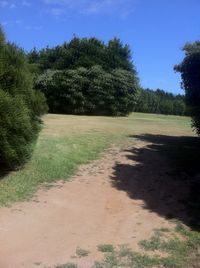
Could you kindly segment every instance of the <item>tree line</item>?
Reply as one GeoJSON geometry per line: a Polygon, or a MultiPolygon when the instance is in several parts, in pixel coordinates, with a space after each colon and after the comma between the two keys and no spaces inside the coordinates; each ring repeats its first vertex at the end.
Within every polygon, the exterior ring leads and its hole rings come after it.
{"type": "Polygon", "coordinates": [[[188,115],[188,110],[187,106],[185,102],[185,96],[181,95],[175,95],[171,93],[166,92],[160,89],[155,90],[147,89],[140,89],[139,95],[135,106],[134,109],[135,112],[150,113],[156,114],[177,115],[188,115]]]}
{"type": "Polygon", "coordinates": [[[62,45],[51,48],[47,47],[38,51],[34,48],[28,55],[29,61],[36,73],[37,77],[35,85],[37,89],[42,91],[46,96],[50,112],[54,113],[79,114],[108,115],[126,115],[132,111],[150,113],[176,115],[187,115],[187,108],[185,104],[184,96],[179,95],[177,96],[159,89],[155,91],[148,89],[144,89],[140,88],[138,79],[136,69],[132,61],[131,51],[128,45],[123,45],[119,39],[115,38],[111,40],[106,44],[95,38],[79,38],[75,37],[68,43],[66,42],[62,45]]]}

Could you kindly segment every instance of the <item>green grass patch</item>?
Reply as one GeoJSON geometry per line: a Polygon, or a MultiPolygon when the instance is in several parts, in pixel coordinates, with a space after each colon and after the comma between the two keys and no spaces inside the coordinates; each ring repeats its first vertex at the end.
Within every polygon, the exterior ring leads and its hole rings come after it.
{"type": "Polygon", "coordinates": [[[51,268],[77,268],[79,267],[75,264],[71,263],[65,263],[67,264],[57,265],[56,265],[53,267],[51,268]]]}
{"type": "Polygon", "coordinates": [[[150,240],[142,240],[139,244],[144,250],[149,251],[154,251],[156,250],[160,252],[164,252],[169,255],[166,257],[159,258],[159,261],[162,266],[161,267],[177,268],[200,267],[200,256],[199,252],[200,246],[200,233],[195,231],[191,231],[182,224],[178,222],[175,230],[170,232],[170,236],[167,237],[163,234],[156,233],[152,236],[150,240]]]}
{"type": "Polygon", "coordinates": [[[79,258],[85,257],[89,255],[90,251],[83,249],[84,248],[77,247],[76,252],[76,256],[79,258]]]}
{"type": "Polygon", "coordinates": [[[154,235],[148,240],[142,240],[139,244],[146,252],[146,254],[135,252],[127,245],[121,245],[113,249],[113,251],[104,253],[104,259],[99,262],[95,262],[93,268],[135,268],[156,267],[177,268],[181,268],[200,267],[200,256],[199,252],[200,246],[200,233],[198,232],[192,231],[179,222],[178,221],[176,228],[172,230],[156,230],[154,235]],[[156,251],[156,254],[152,254],[153,251],[156,251]]]}
{"type": "Polygon", "coordinates": [[[98,250],[98,251],[106,253],[104,252],[113,252],[114,250],[114,246],[110,244],[102,244],[97,246],[98,250]]]}
{"type": "Polygon", "coordinates": [[[100,152],[107,148],[109,143],[110,138],[98,134],[94,135],[88,134],[87,135],[75,136],[71,137],[51,138],[40,139],[36,147],[31,161],[22,169],[8,175],[0,183],[0,205],[8,205],[13,202],[29,198],[33,195],[40,185],[49,184],[58,180],[68,180],[70,176],[75,173],[79,165],[88,163],[90,161],[97,158],[100,152]]]}
{"type": "Polygon", "coordinates": [[[151,257],[146,254],[140,254],[133,251],[126,245],[119,245],[114,251],[107,253],[105,253],[104,258],[103,260],[99,262],[95,262],[94,266],[91,268],[114,268],[118,267],[123,268],[121,267],[128,268],[135,268],[152,267],[156,267],[157,264],[158,266],[160,262],[159,258],[153,257],[151,257]]]}

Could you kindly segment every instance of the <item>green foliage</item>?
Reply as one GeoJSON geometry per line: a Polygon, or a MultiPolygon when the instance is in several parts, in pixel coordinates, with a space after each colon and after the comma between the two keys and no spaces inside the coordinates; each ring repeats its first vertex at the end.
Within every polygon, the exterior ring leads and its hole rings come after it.
{"type": "Polygon", "coordinates": [[[111,252],[109,252],[105,253],[104,258],[102,261],[98,261],[91,267],[94,268],[114,268],[118,267],[123,268],[121,267],[128,268],[134,268],[153,267],[157,267],[160,263],[160,259],[156,257],[151,257],[147,255],[143,254],[138,254],[140,253],[135,252],[126,245],[119,245],[116,249],[111,252]]]}
{"type": "Polygon", "coordinates": [[[187,109],[184,96],[178,95],[176,96],[170,93],[168,93],[162,90],[158,89],[155,91],[148,89],[141,89],[139,93],[139,98],[138,96],[137,104],[135,107],[135,111],[139,112],[150,113],[160,114],[173,115],[187,115],[187,109]]]}
{"type": "Polygon", "coordinates": [[[30,143],[34,137],[34,130],[32,124],[31,126],[31,121],[28,109],[23,101],[19,95],[14,98],[7,93],[0,89],[0,126],[1,124],[0,133],[0,148],[1,164],[11,167],[14,165],[19,165],[23,163],[26,158],[30,155],[31,147],[30,143]]]}
{"type": "Polygon", "coordinates": [[[152,236],[150,240],[143,240],[139,242],[139,245],[144,249],[148,251],[149,250],[153,250],[151,251],[157,250],[161,248],[161,242],[160,233],[157,232],[153,235],[155,236],[152,236]]]}
{"type": "Polygon", "coordinates": [[[96,38],[79,38],[75,37],[68,43],[66,42],[62,45],[51,48],[48,47],[39,51],[34,48],[28,55],[29,61],[32,64],[36,64],[39,68],[40,72],[49,69],[60,70],[71,69],[75,69],[81,67],[90,68],[95,65],[100,65],[104,70],[109,71],[119,68],[124,69],[128,71],[132,71],[135,73],[134,67],[131,61],[131,53],[130,49],[128,45],[123,45],[119,39],[115,38],[111,40],[106,44],[96,38]]]}
{"type": "Polygon", "coordinates": [[[193,119],[193,126],[196,130],[197,134],[200,135],[200,43],[199,41],[192,44],[186,44],[183,49],[185,53],[185,57],[181,64],[175,66],[175,70],[181,73],[182,81],[182,85],[184,89],[186,94],[186,98],[187,102],[190,107],[190,112],[193,119]]]}
{"type": "Polygon", "coordinates": [[[103,252],[113,252],[114,250],[114,246],[110,244],[102,244],[97,246],[98,250],[98,251],[103,252]]]}
{"type": "MultiPolygon", "coordinates": [[[[176,229],[168,230],[167,234],[160,230],[156,232],[150,240],[143,240],[140,244],[145,251],[145,254],[141,252],[136,252],[131,249],[128,245],[120,245],[116,247],[113,246],[113,250],[109,252],[107,251],[104,252],[102,261],[96,261],[91,268],[145,268],[152,267],[180,268],[199,267],[200,263],[199,254],[200,240],[200,236],[199,232],[195,232],[190,230],[178,221],[176,229]]],[[[67,266],[61,265],[55,267],[69,267],[67,266]]]]}
{"type": "Polygon", "coordinates": [[[133,111],[135,104],[138,86],[138,80],[135,69],[131,61],[131,53],[128,45],[123,46],[120,40],[115,38],[109,41],[107,45],[95,38],[84,38],[82,39],[74,37],[70,42],[54,48],[47,48],[38,52],[34,49],[28,55],[29,61],[37,73],[36,88],[44,93],[47,99],[50,110],[53,113],[76,114],[105,115],[110,115],[115,116],[126,115],[133,111]]]}
{"type": "Polygon", "coordinates": [[[40,89],[47,97],[49,108],[51,113],[76,114],[101,115],[125,116],[132,111],[136,101],[137,85],[137,80],[131,72],[121,69],[117,69],[110,72],[105,72],[101,66],[94,66],[89,69],[82,67],[75,69],[60,71],[47,70],[44,74],[39,77],[36,83],[36,88],[40,89]]]}
{"type": "Polygon", "coordinates": [[[2,30],[0,28],[0,126],[1,124],[0,133],[0,165],[2,165],[6,168],[13,168],[24,163],[30,155],[32,147],[32,142],[36,139],[40,126],[40,121],[39,116],[45,112],[46,112],[47,108],[44,96],[42,93],[34,91],[32,87],[33,85],[32,77],[29,71],[29,66],[27,62],[25,53],[19,48],[13,44],[6,43],[2,30]]]}
{"type": "Polygon", "coordinates": [[[79,267],[75,264],[71,263],[65,263],[67,264],[57,265],[56,265],[53,267],[51,268],[77,268],[79,267]]]}
{"type": "Polygon", "coordinates": [[[160,231],[156,233],[148,240],[144,240],[139,243],[142,248],[147,251],[154,251],[156,250],[160,252],[165,252],[169,256],[160,258],[161,267],[185,268],[192,267],[199,267],[199,253],[198,253],[200,245],[200,232],[191,231],[180,222],[178,222],[176,227],[174,231],[170,231],[167,235],[160,231]]]}
{"type": "Polygon", "coordinates": [[[77,247],[76,251],[76,255],[80,258],[85,257],[89,255],[90,251],[84,249],[79,247],[77,247]]]}

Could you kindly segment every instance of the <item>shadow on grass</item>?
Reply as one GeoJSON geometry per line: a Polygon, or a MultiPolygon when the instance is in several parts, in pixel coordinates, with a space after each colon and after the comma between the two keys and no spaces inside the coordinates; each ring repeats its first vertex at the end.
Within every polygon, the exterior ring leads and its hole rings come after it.
{"type": "Polygon", "coordinates": [[[137,200],[143,200],[145,208],[160,215],[165,218],[170,219],[176,219],[181,221],[195,230],[200,230],[200,143],[200,139],[196,137],[180,137],[145,134],[137,136],[131,136],[131,138],[139,140],[141,142],[145,142],[145,146],[137,147],[126,151],[126,157],[129,162],[124,164],[116,164],[112,181],[113,186],[122,191],[126,191],[130,198],[137,200]]]}
{"type": "Polygon", "coordinates": [[[6,165],[3,165],[0,161],[0,180],[1,180],[11,172],[12,171],[8,170],[9,169],[4,166],[6,165]]]}

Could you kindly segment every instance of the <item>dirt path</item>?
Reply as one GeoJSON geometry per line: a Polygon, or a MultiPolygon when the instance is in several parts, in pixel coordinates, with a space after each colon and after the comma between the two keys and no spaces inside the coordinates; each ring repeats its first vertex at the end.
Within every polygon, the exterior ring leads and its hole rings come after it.
{"type": "Polygon", "coordinates": [[[151,150],[148,143],[138,141],[136,146],[127,150],[113,149],[104,155],[102,159],[81,167],[78,175],[74,176],[72,182],[60,183],[47,191],[41,190],[37,193],[37,199],[27,202],[14,204],[13,208],[0,208],[0,268],[16,268],[46,267],[69,262],[79,263],[81,267],[91,267],[94,261],[101,258],[101,254],[96,249],[98,244],[130,244],[134,250],[139,250],[138,243],[141,239],[147,239],[152,235],[154,228],[169,227],[173,224],[166,219],[171,217],[178,218],[184,218],[184,213],[180,200],[187,192],[168,174],[170,169],[165,160],[155,150],[151,150]],[[91,251],[88,257],[77,259],[72,258],[78,247],[91,251]]]}

